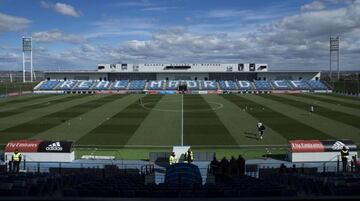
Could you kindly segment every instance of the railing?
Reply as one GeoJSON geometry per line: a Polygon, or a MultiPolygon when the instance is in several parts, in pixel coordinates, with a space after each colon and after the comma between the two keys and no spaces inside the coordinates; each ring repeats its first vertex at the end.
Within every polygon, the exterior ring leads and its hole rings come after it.
{"type": "MultiPolygon", "coordinates": [[[[200,174],[202,178],[202,184],[205,184],[207,180],[208,174],[208,168],[199,168],[200,174]]],[[[161,174],[159,172],[155,177],[155,181],[156,179],[155,183],[164,183],[165,181],[165,173],[161,174]]],[[[181,175],[181,172],[180,173],[181,175]]]]}
{"type": "MultiPolygon", "coordinates": [[[[122,170],[131,169],[137,169],[140,175],[141,174],[149,174],[153,172],[154,170],[154,165],[150,163],[150,162],[146,164],[144,163],[132,163],[126,162],[125,164],[123,160],[109,160],[98,162],[93,162],[89,161],[83,162],[74,162],[70,163],[64,162],[38,162],[28,161],[24,158],[21,162],[20,167],[21,171],[32,172],[49,172],[51,167],[52,168],[57,168],[60,173],[62,169],[69,168],[77,168],[82,169],[93,168],[98,169],[105,168],[105,166],[109,165],[113,165],[122,170]]],[[[11,161],[4,162],[7,166],[8,170],[10,170],[11,161]]]]}
{"type": "Polygon", "coordinates": [[[141,166],[141,174],[144,175],[148,175],[154,173],[154,164],[149,164],[141,166]]]}
{"type": "Polygon", "coordinates": [[[326,169],[329,167],[325,166],[330,163],[336,163],[336,167],[335,171],[338,172],[339,172],[339,155],[337,155],[335,156],[329,160],[324,162],[323,163],[319,168],[322,168],[323,172],[329,172],[329,169],[326,169]],[[335,159],[337,160],[334,160],[335,159]]]}
{"type": "MultiPolygon", "coordinates": [[[[286,167],[287,170],[291,170],[293,165],[295,165],[296,170],[299,172],[304,172],[303,170],[306,168],[317,168],[318,173],[319,172],[335,172],[339,171],[339,160],[334,161],[328,160],[330,161],[320,162],[297,162],[291,163],[293,162],[284,162],[283,164],[288,167],[286,167]]],[[[247,164],[245,166],[245,175],[251,176],[257,178],[259,178],[259,169],[271,169],[280,168],[281,164],[282,163],[271,163],[263,162],[265,163],[247,164]]]]}

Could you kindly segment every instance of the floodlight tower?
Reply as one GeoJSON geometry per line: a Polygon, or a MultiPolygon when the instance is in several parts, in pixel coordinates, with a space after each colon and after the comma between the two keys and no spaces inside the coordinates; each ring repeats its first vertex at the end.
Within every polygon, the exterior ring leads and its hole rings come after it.
{"type": "Polygon", "coordinates": [[[23,82],[26,82],[26,67],[29,62],[30,64],[30,82],[33,82],[33,65],[32,48],[32,37],[27,37],[23,36],[22,38],[23,54],[23,82]]]}
{"type": "Polygon", "coordinates": [[[335,62],[336,62],[337,68],[337,78],[339,81],[340,75],[340,52],[339,45],[340,41],[339,36],[335,37],[330,37],[330,56],[329,60],[330,76],[330,80],[332,77],[332,63],[335,62]],[[335,57],[335,58],[332,57],[336,56],[335,57]]]}

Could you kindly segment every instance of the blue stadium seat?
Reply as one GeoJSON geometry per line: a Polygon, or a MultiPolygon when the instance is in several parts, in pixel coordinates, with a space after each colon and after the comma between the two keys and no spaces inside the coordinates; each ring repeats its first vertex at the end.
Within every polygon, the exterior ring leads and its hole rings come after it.
{"type": "Polygon", "coordinates": [[[166,89],[169,90],[177,90],[180,82],[179,80],[170,80],[164,85],[166,85],[166,89]]]}
{"type": "Polygon", "coordinates": [[[197,90],[199,89],[199,85],[197,81],[190,80],[186,80],[181,82],[186,82],[187,86],[187,89],[190,90],[197,90]]]}
{"type": "Polygon", "coordinates": [[[112,82],[110,88],[110,89],[115,90],[126,90],[129,84],[129,80],[117,80],[119,81],[112,82]]]}
{"type": "Polygon", "coordinates": [[[212,81],[199,81],[199,83],[202,89],[205,90],[218,90],[217,82],[214,80],[212,81]]]}
{"type": "Polygon", "coordinates": [[[110,88],[111,84],[111,82],[107,81],[94,81],[94,82],[91,88],[93,90],[108,90],[110,88]]]}
{"type": "Polygon", "coordinates": [[[237,90],[236,82],[235,82],[231,80],[220,80],[219,83],[220,89],[223,90],[237,90]]]}
{"type": "Polygon", "coordinates": [[[164,87],[165,81],[161,80],[157,81],[156,80],[152,80],[148,82],[147,89],[150,90],[160,90],[164,89],[164,87]]]}
{"type": "Polygon", "coordinates": [[[146,81],[147,80],[134,80],[130,82],[129,90],[143,90],[145,89],[146,81]]]}
{"type": "Polygon", "coordinates": [[[76,80],[66,80],[68,81],[64,81],[59,84],[56,88],[56,89],[65,90],[69,90],[73,89],[73,87],[79,82],[76,80]]]}
{"type": "Polygon", "coordinates": [[[243,80],[241,80],[237,82],[239,90],[253,90],[254,88],[253,83],[249,81],[243,80]]]}
{"type": "Polygon", "coordinates": [[[270,82],[265,80],[255,80],[254,83],[256,89],[259,90],[271,90],[274,88],[272,87],[270,82]]]}
{"type": "Polygon", "coordinates": [[[310,80],[306,83],[308,83],[310,87],[314,90],[328,90],[328,87],[323,83],[319,80],[310,80]]]}
{"type": "Polygon", "coordinates": [[[275,89],[280,90],[290,90],[291,88],[291,87],[288,82],[287,80],[276,80],[272,81],[272,84],[275,89]]]}
{"type": "Polygon", "coordinates": [[[221,80],[217,82],[212,80],[211,81],[177,80],[171,80],[167,81],[163,80],[158,81],[154,80],[147,82],[144,80],[135,80],[131,81],[127,80],[121,80],[113,82],[107,81],[83,80],[69,80],[65,81],[47,80],[42,82],[38,89],[39,90],[144,90],[146,85],[148,90],[177,90],[180,83],[186,83],[188,90],[197,90],[201,89],[206,90],[219,90],[217,89],[226,90],[274,90],[272,89],[281,90],[327,90],[329,89],[327,85],[321,81],[317,80],[311,80],[307,81],[301,80],[275,80],[271,81],[263,80],[255,80],[254,82],[243,80],[238,81],[226,80],[221,80]]]}
{"type": "Polygon", "coordinates": [[[40,85],[38,89],[43,90],[52,90],[57,87],[60,82],[61,81],[54,80],[50,80],[48,81],[43,81],[41,85],[40,85]]]}
{"type": "Polygon", "coordinates": [[[169,186],[175,187],[179,186],[186,187],[191,187],[195,185],[201,185],[202,183],[202,179],[201,174],[199,169],[196,165],[187,163],[178,163],[167,167],[165,177],[165,184],[169,186]]]}
{"type": "Polygon", "coordinates": [[[312,89],[310,87],[305,81],[301,80],[290,80],[289,82],[291,85],[293,89],[300,90],[308,90],[312,89]]]}
{"type": "Polygon", "coordinates": [[[73,90],[90,90],[94,82],[92,81],[94,80],[79,80],[75,86],[74,85],[73,90]]]}

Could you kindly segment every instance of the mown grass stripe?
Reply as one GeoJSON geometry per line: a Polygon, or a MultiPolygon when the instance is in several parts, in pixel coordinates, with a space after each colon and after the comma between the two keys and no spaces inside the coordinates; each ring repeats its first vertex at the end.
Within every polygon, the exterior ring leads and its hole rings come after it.
{"type": "Polygon", "coordinates": [[[5,100],[0,102],[0,107],[6,106],[7,108],[10,105],[19,103],[28,102],[38,99],[47,98],[54,95],[48,94],[46,94],[48,95],[29,95],[23,96],[20,98],[21,97],[14,99],[6,100],[5,98],[5,100]]]}
{"type": "Polygon", "coordinates": [[[318,94],[310,93],[312,94],[307,94],[308,96],[315,97],[324,98],[330,100],[336,101],[338,102],[342,102],[346,103],[353,104],[360,106],[360,98],[357,98],[357,100],[349,99],[342,97],[337,96],[333,96],[326,94],[318,94]]]}
{"type": "MultiPolygon", "coordinates": [[[[223,98],[223,96],[213,95],[203,95],[203,97],[211,106],[215,103],[222,104],[223,107],[214,111],[216,113],[220,120],[229,131],[239,145],[236,145],[236,147],[252,145],[258,146],[263,145],[287,145],[287,140],[282,136],[274,131],[269,127],[266,132],[266,137],[261,140],[259,138],[258,132],[256,127],[257,123],[257,119],[252,116],[233,103],[223,98]]],[[[229,147],[228,145],[223,147],[229,147]]]]}
{"type": "Polygon", "coordinates": [[[208,102],[204,100],[202,96],[198,95],[184,95],[184,145],[232,145],[237,144],[235,140],[227,129],[219,119],[215,112],[212,109],[208,102]]]}
{"type": "MultiPolygon", "coordinates": [[[[138,101],[136,101],[127,107],[119,112],[111,118],[100,125],[78,140],[75,144],[81,145],[92,144],[96,144],[100,146],[109,144],[114,145],[125,146],[131,137],[142,123],[143,121],[151,111],[141,106],[138,101]]],[[[158,95],[148,95],[141,99],[143,103],[148,103],[147,106],[149,108],[153,108],[162,97],[158,95]]],[[[149,131],[149,135],[151,135],[151,131],[149,131]]]]}
{"type": "Polygon", "coordinates": [[[67,140],[76,141],[87,134],[101,123],[102,123],[116,114],[118,110],[121,110],[131,104],[136,100],[143,95],[130,95],[128,96],[119,96],[119,98],[115,98],[114,101],[106,103],[103,105],[74,118],[67,120],[68,124],[61,124],[57,126],[47,130],[32,137],[32,139],[41,139],[62,140],[60,139],[67,140]]]}
{"type": "MultiPolygon", "coordinates": [[[[360,117],[351,115],[344,113],[336,111],[323,107],[319,106],[315,106],[315,113],[324,117],[348,124],[358,128],[360,128],[360,117]]],[[[285,104],[291,105],[298,108],[303,110],[309,112],[310,106],[310,104],[299,101],[295,101],[286,97],[290,96],[288,95],[259,95],[265,98],[271,99],[285,104]]]]}
{"type": "Polygon", "coordinates": [[[340,103],[339,101],[335,100],[331,100],[326,98],[318,97],[313,96],[305,94],[294,94],[294,96],[305,97],[310,97],[315,100],[324,102],[331,103],[336,105],[340,105],[352,108],[360,109],[360,105],[354,104],[343,102],[340,103]]]}
{"type": "MultiPolygon", "coordinates": [[[[97,99],[100,97],[98,96],[77,96],[72,99],[68,101],[61,103],[53,105],[49,105],[48,107],[40,108],[32,110],[6,117],[0,119],[0,131],[9,128],[37,119],[49,114],[52,113],[83,103],[88,101],[89,100],[97,99]]],[[[1,137],[1,131],[0,133],[0,139],[1,137]]]]}
{"type": "Polygon", "coordinates": [[[360,96],[352,96],[344,95],[333,93],[328,93],[323,95],[329,96],[341,98],[346,99],[358,101],[360,101],[360,96]]]}
{"type": "Polygon", "coordinates": [[[313,99],[310,97],[305,97],[297,96],[289,94],[288,96],[285,96],[289,99],[291,99],[295,101],[301,101],[305,103],[314,105],[316,107],[320,106],[323,107],[336,111],[348,114],[353,116],[357,116],[360,117],[360,110],[358,109],[348,107],[336,104],[320,101],[313,99]]]}
{"type": "MultiPolygon", "coordinates": [[[[114,97],[110,96],[98,96],[100,97],[92,101],[91,99],[83,103],[55,112],[49,114],[33,120],[2,130],[0,135],[2,142],[6,142],[13,139],[26,139],[31,137],[39,133],[49,129],[63,123],[67,123],[67,119],[68,120],[87,112],[106,103],[114,100],[114,97]]],[[[92,96],[90,95],[78,95],[81,97],[88,96],[92,96]]]]}
{"type": "MultiPolygon", "coordinates": [[[[46,102],[41,102],[24,106],[23,107],[19,107],[12,109],[4,111],[0,111],[0,118],[5,117],[7,117],[13,115],[18,114],[36,109],[47,107],[50,105],[52,105],[62,103],[67,101],[76,99],[78,97],[71,95],[69,96],[65,95],[61,96],[63,97],[56,97],[59,99],[47,100],[43,100],[46,102]]],[[[80,99],[80,96],[79,97],[80,99]]]]}
{"type": "MultiPolygon", "coordinates": [[[[181,95],[165,95],[151,110],[150,112],[141,124],[128,141],[126,146],[130,146],[145,145],[150,146],[163,145],[172,146],[181,144],[181,95]]],[[[144,107],[147,107],[147,103],[145,103],[144,107]]]]}
{"type": "MultiPolygon", "coordinates": [[[[352,139],[355,141],[360,141],[360,129],[343,123],[338,121],[333,120],[316,114],[311,114],[293,106],[287,105],[280,102],[271,100],[257,95],[249,95],[243,97],[264,106],[271,106],[271,109],[275,110],[280,113],[290,118],[324,133],[332,137],[328,139],[352,139]]],[[[318,135],[314,135],[314,138],[317,139],[318,135]]]]}
{"type": "Polygon", "coordinates": [[[284,137],[289,140],[296,139],[331,139],[332,137],[318,130],[300,122],[282,114],[271,108],[271,105],[267,105],[267,106],[259,104],[247,98],[242,97],[248,95],[224,95],[223,97],[237,105],[243,109],[251,115],[257,119],[261,121],[268,127],[280,134],[284,137]]]}

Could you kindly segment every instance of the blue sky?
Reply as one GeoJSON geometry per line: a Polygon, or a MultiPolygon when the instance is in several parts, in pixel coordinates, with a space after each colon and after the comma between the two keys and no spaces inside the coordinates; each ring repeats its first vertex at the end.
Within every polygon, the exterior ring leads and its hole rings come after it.
{"type": "Polygon", "coordinates": [[[338,34],[341,39],[341,65],[343,69],[360,70],[360,0],[354,0],[214,0],[127,0],[122,1],[100,0],[47,1],[25,0],[0,0],[0,70],[21,70],[21,35],[33,36],[34,56],[34,68],[40,70],[77,69],[90,70],[95,69],[97,63],[152,63],[182,62],[257,63],[268,63],[271,69],[302,70],[328,69],[328,56],[329,36],[338,34]]]}

